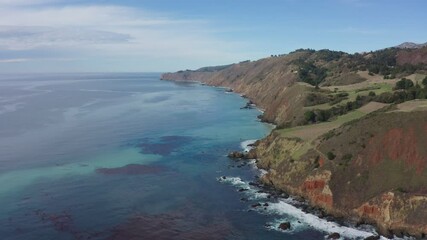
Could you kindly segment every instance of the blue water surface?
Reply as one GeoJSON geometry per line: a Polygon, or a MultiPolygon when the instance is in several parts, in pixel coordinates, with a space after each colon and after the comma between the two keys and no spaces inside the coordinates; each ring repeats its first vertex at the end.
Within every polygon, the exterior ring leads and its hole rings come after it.
{"type": "Polygon", "coordinates": [[[0,239],[6,240],[51,239],[299,239],[321,239],[325,234],[311,229],[289,233],[271,230],[266,224],[274,219],[272,215],[251,211],[252,200],[240,199],[247,197],[230,185],[219,183],[218,176],[237,176],[246,180],[253,180],[258,171],[252,166],[234,162],[225,156],[230,150],[240,150],[242,141],[262,138],[268,134],[272,127],[257,121],[258,110],[240,109],[247,101],[236,94],[225,93],[224,89],[205,86],[195,83],[179,83],[159,80],[160,74],[154,73],[109,74],[50,74],[2,75],[0,82],[0,239]]]}

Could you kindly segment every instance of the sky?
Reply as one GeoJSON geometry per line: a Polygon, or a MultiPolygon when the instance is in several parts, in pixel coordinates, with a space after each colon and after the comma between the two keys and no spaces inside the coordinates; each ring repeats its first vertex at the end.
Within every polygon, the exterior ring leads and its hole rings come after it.
{"type": "Polygon", "coordinates": [[[353,53],[380,49],[397,45],[407,41],[419,43],[427,42],[427,1],[423,0],[120,0],[0,0],[0,73],[65,72],[160,72],[227,64],[247,60],[255,60],[272,55],[283,54],[301,48],[324,49],[338,50],[353,53]]]}

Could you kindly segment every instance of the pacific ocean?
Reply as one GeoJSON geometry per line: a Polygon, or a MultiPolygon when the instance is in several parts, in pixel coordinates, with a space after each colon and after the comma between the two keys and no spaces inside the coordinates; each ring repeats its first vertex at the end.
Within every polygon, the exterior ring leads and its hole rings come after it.
{"type": "MultiPolygon", "coordinates": [[[[0,239],[26,240],[31,239],[268,239],[322,239],[327,234],[326,229],[340,226],[322,220],[310,218],[287,205],[282,212],[284,202],[267,198],[260,188],[247,184],[261,173],[249,162],[237,162],[226,157],[228,152],[242,149],[241,142],[259,139],[270,133],[271,126],[258,121],[259,110],[253,109],[240,109],[246,104],[246,100],[221,88],[216,88],[188,82],[184,83],[161,81],[159,73],[94,73],[90,74],[32,74],[0,76],[0,239]],[[292,231],[283,232],[276,229],[281,221],[291,221],[292,231]],[[264,208],[254,209],[252,205],[267,202],[264,208]]],[[[342,233],[364,236],[363,231],[341,228],[342,233]]]]}

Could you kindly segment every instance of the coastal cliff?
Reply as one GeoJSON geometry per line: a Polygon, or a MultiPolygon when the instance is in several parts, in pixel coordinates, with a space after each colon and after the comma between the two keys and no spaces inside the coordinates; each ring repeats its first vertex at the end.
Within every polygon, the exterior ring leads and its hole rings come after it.
{"type": "Polygon", "coordinates": [[[425,169],[427,162],[426,148],[427,140],[427,111],[420,111],[411,113],[389,110],[384,112],[376,112],[352,123],[344,125],[325,134],[318,138],[319,144],[308,150],[299,157],[292,156],[304,148],[304,141],[290,138],[279,131],[274,132],[257,145],[257,154],[259,161],[258,166],[269,171],[262,177],[263,182],[289,193],[306,198],[313,205],[322,208],[332,215],[353,219],[358,222],[366,222],[375,224],[379,229],[381,233],[388,236],[395,235],[401,236],[410,235],[422,238],[427,231],[427,173],[425,169]]]}
{"type": "Polygon", "coordinates": [[[401,49],[394,48],[363,54],[350,54],[325,50],[299,50],[286,55],[274,56],[252,62],[247,61],[208,71],[204,69],[163,74],[162,79],[180,81],[199,81],[209,85],[227,87],[245,96],[265,111],[262,117],[264,121],[275,123],[278,127],[268,136],[258,142],[256,147],[257,165],[268,172],[260,178],[264,183],[291,194],[303,197],[312,205],[318,207],[335,216],[348,218],[361,223],[365,222],[375,224],[381,234],[402,236],[409,235],[424,239],[427,233],[427,100],[427,86],[420,86],[427,75],[425,48],[415,49],[401,49]],[[397,89],[401,81],[410,83],[407,88],[397,89]]]}
{"type": "Polygon", "coordinates": [[[289,88],[297,81],[297,77],[293,70],[296,67],[291,64],[292,60],[297,59],[298,55],[288,58],[272,58],[251,62],[247,61],[232,65],[225,69],[213,72],[204,72],[200,70],[192,71],[186,71],[175,73],[168,73],[163,75],[161,79],[168,80],[197,80],[213,86],[220,86],[227,87],[250,98],[256,105],[265,110],[263,117],[264,120],[270,122],[281,123],[289,120],[289,117],[293,115],[288,102],[288,92],[292,92],[289,88]],[[278,111],[279,107],[283,107],[282,111],[278,111]]]}

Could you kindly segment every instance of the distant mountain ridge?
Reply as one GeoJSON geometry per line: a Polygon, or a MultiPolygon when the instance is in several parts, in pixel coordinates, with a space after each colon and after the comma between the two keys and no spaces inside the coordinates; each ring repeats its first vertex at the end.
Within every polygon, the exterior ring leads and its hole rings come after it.
{"type": "Polygon", "coordinates": [[[425,43],[419,44],[412,42],[405,42],[401,44],[396,46],[396,48],[405,49],[415,49],[422,48],[427,46],[427,42],[425,43]]]}

